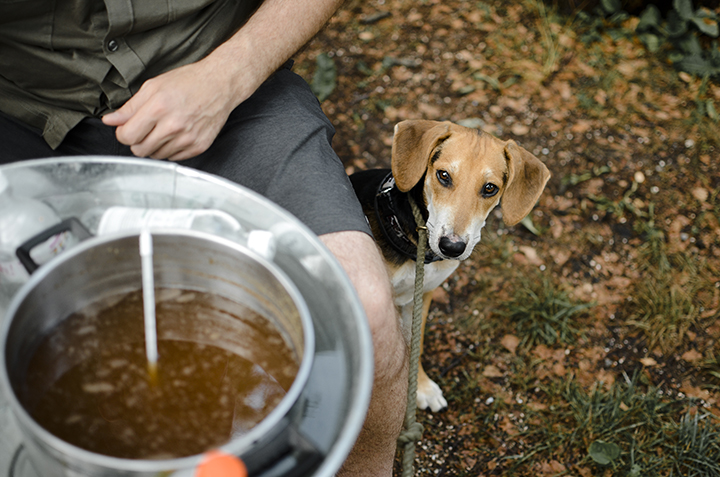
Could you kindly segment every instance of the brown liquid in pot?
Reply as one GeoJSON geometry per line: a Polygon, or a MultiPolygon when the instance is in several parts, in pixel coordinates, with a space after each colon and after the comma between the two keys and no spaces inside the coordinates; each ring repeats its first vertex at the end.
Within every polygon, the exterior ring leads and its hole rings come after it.
{"type": "Polygon", "coordinates": [[[201,292],[164,289],[157,291],[158,352],[158,384],[150,384],[143,333],[142,296],[139,291],[124,296],[110,306],[94,305],[69,317],[42,341],[30,364],[24,389],[19,394],[22,403],[35,420],[48,431],[65,441],[90,451],[111,456],[134,459],[174,458],[198,454],[225,443],[232,437],[244,434],[265,417],[283,398],[297,374],[299,360],[274,326],[261,316],[224,298],[201,292]],[[242,318],[232,315],[242,309],[242,318]]]}

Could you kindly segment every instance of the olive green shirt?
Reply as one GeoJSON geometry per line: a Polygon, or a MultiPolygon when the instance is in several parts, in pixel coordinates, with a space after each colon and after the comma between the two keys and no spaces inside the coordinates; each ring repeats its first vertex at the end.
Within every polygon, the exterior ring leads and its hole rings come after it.
{"type": "Polygon", "coordinates": [[[198,61],[231,36],[253,12],[259,0],[11,0],[0,2],[0,110],[24,123],[41,131],[46,142],[54,149],[60,144],[68,132],[84,118],[92,116],[98,117],[123,105],[139,88],[145,80],[182,65],[198,61]]]}

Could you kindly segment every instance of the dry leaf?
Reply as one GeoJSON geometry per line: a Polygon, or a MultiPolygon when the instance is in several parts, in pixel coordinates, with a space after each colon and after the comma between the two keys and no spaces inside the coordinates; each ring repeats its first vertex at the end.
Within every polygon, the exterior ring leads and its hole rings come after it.
{"type": "Polygon", "coordinates": [[[484,368],[482,375],[486,377],[494,378],[501,377],[503,376],[503,372],[498,368],[494,365],[489,365],[484,368]]]}
{"type": "Polygon", "coordinates": [[[644,357],[646,358],[642,358],[639,360],[644,366],[648,367],[651,367],[657,365],[657,364],[656,360],[650,357],[644,357]]]}
{"type": "Polygon", "coordinates": [[[527,403],[527,407],[535,411],[540,411],[548,409],[548,405],[540,402],[533,401],[527,403]]]}
{"type": "Polygon", "coordinates": [[[700,388],[692,385],[689,381],[684,381],[680,389],[687,396],[692,398],[696,398],[706,400],[710,399],[710,395],[709,391],[700,388]]]}
{"type": "Polygon", "coordinates": [[[553,355],[553,350],[552,350],[545,345],[541,344],[537,346],[536,346],[533,352],[538,358],[545,360],[550,359],[553,355]]]}
{"type": "Polygon", "coordinates": [[[513,354],[515,354],[517,348],[520,342],[520,340],[517,336],[508,334],[503,337],[501,341],[501,345],[513,354]]]}
{"type": "Polygon", "coordinates": [[[512,125],[511,130],[513,134],[520,136],[527,134],[530,130],[531,129],[527,126],[523,124],[519,123],[516,123],[512,125]]]}
{"type": "Polygon", "coordinates": [[[539,258],[536,250],[532,247],[526,245],[522,245],[517,248],[526,256],[529,263],[538,266],[543,264],[543,261],[539,258]]]}
{"type": "Polygon", "coordinates": [[[556,460],[551,460],[553,461],[540,463],[537,476],[553,476],[564,473],[566,471],[566,467],[562,464],[556,460]]]}
{"type": "Polygon", "coordinates": [[[593,474],[591,470],[585,467],[580,467],[582,468],[577,468],[577,470],[581,477],[593,477],[593,474]]]}
{"type": "Polygon", "coordinates": [[[702,359],[703,357],[702,353],[701,353],[696,350],[693,349],[686,352],[681,356],[683,360],[688,361],[686,362],[694,363],[702,359]]]}
{"type": "Polygon", "coordinates": [[[518,434],[517,427],[510,420],[506,418],[507,419],[503,419],[499,427],[508,434],[508,435],[513,436],[518,434]]]}
{"type": "Polygon", "coordinates": [[[702,202],[706,202],[709,196],[709,193],[707,189],[701,187],[697,187],[697,188],[692,189],[691,193],[698,201],[702,202]]]}

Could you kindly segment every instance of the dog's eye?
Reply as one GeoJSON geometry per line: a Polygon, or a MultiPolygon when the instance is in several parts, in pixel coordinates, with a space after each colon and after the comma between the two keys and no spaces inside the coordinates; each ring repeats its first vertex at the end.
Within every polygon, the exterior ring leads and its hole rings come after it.
{"type": "Polygon", "coordinates": [[[443,186],[448,187],[452,184],[452,180],[450,174],[446,171],[442,170],[438,170],[436,174],[437,177],[439,181],[443,186]]]}
{"type": "Polygon", "coordinates": [[[492,196],[496,195],[499,190],[498,186],[497,185],[491,183],[487,183],[483,186],[482,191],[482,196],[486,198],[492,197],[492,196]]]}

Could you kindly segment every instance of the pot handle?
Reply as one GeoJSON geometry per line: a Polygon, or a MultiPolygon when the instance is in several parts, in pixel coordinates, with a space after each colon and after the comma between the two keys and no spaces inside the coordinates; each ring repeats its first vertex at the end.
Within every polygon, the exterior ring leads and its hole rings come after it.
{"type": "Polygon", "coordinates": [[[31,257],[30,252],[36,246],[54,236],[67,231],[71,232],[80,242],[92,236],[92,235],[77,218],[71,217],[35,235],[19,246],[16,252],[17,257],[30,274],[31,274],[40,267],[31,257]]]}
{"type": "Polygon", "coordinates": [[[295,424],[286,421],[286,424],[275,438],[256,448],[241,457],[246,466],[249,477],[299,477],[309,475],[309,471],[318,465],[325,456],[323,452],[305,436],[295,424]]]}

